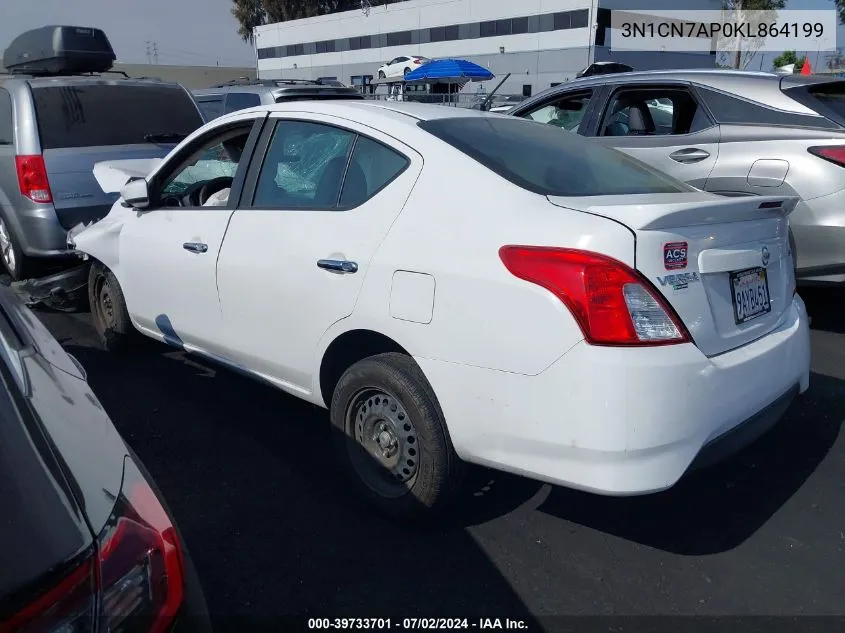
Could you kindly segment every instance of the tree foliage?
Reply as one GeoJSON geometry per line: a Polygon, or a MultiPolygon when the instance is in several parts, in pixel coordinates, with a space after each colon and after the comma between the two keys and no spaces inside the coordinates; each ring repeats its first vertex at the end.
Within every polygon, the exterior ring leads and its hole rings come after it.
{"type": "Polygon", "coordinates": [[[796,52],[792,50],[787,50],[773,60],[772,64],[774,68],[777,68],[791,64],[795,64],[795,68],[796,72],[800,71],[804,64],[807,56],[798,57],[796,52]]]}
{"type": "MultiPolygon", "coordinates": [[[[232,12],[239,24],[238,34],[246,41],[252,42],[252,34],[255,27],[264,24],[281,22],[343,11],[359,9],[361,5],[361,0],[233,0],[232,12]]],[[[373,6],[395,3],[403,0],[369,0],[373,6]]]]}

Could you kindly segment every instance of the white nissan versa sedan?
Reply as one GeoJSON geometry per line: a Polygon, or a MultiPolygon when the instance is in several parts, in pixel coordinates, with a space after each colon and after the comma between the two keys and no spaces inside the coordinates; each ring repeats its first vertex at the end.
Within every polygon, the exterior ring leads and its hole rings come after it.
{"type": "Polygon", "coordinates": [[[70,232],[70,244],[91,261],[90,296],[94,323],[107,349],[124,348],[138,332],[230,366],[329,410],[340,450],[355,486],[383,511],[404,520],[445,506],[466,461],[605,495],[636,495],[670,489],[688,469],[753,440],[781,418],[794,397],[809,388],[809,318],[795,289],[786,220],[797,199],[777,197],[728,198],[697,191],[613,150],[605,149],[573,134],[516,118],[432,105],[358,102],[297,102],[239,111],[206,124],[155,165],[109,163],[94,167],[102,187],[122,195],[104,220],[70,232]]]}

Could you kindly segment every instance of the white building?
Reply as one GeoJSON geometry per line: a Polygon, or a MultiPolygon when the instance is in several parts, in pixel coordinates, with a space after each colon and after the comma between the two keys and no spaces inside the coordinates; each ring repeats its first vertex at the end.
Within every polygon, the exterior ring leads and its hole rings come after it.
{"type": "MultiPolygon", "coordinates": [[[[498,77],[513,73],[499,93],[529,95],[574,78],[577,72],[595,61],[613,60],[629,64],[637,69],[714,67],[716,56],[705,53],[613,52],[609,51],[610,9],[625,8],[631,0],[413,0],[381,6],[374,0],[369,16],[358,10],[261,26],[256,29],[258,76],[263,79],[290,78],[332,78],[354,85],[365,85],[378,76],[378,66],[402,55],[419,55],[431,58],[453,57],[467,59],[488,68],[498,77]]],[[[635,9],[641,14],[649,11],[689,9],[719,9],[719,0],[645,0],[635,9]]]]}

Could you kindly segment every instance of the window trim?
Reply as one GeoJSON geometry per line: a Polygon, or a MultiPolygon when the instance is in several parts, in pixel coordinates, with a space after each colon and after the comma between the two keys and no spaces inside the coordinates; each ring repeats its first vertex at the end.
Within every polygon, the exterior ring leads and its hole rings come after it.
{"type": "Polygon", "coordinates": [[[266,114],[230,122],[217,126],[197,138],[180,150],[178,154],[161,166],[148,180],[148,188],[151,193],[156,192],[151,197],[151,206],[143,212],[148,213],[164,210],[176,211],[183,210],[197,210],[220,209],[233,210],[238,207],[243,191],[244,182],[254,156],[254,150],[267,118],[266,114]],[[227,204],[221,207],[169,207],[161,206],[161,184],[179,169],[184,169],[190,157],[210,140],[217,138],[236,128],[245,127],[252,125],[245,145],[241,161],[236,170],[227,204]]]}
{"type": "Polygon", "coordinates": [[[660,84],[644,83],[612,84],[600,112],[597,117],[590,136],[596,138],[615,138],[599,135],[611,104],[620,92],[654,90],[686,90],[695,101],[698,107],[702,109],[710,124],[709,126],[696,131],[683,134],[650,135],[645,138],[673,138],[686,139],[711,130],[719,125],[702,98],[695,90],[693,84],[686,82],[665,82],[660,84]]]}
{"type": "Polygon", "coordinates": [[[298,212],[306,211],[334,213],[354,210],[368,203],[409,169],[413,160],[407,153],[367,134],[345,126],[321,120],[297,117],[275,117],[268,120],[254,149],[237,210],[256,210],[298,212]],[[259,180],[278,126],[285,122],[308,123],[337,129],[353,135],[353,139],[347,152],[346,163],[335,206],[330,208],[301,206],[293,207],[255,205],[255,197],[259,180]],[[340,205],[339,200],[342,195],[347,172],[360,136],[387,148],[404,158],[405,164],[394,176],[373,192],[363,201],[355,205],[340,205]]]}

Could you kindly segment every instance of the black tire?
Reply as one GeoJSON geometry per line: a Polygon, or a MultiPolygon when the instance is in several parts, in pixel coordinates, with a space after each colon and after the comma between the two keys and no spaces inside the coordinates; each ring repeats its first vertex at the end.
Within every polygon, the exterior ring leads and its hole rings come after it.
{"type": "Polygon", "coordinates": [[[0,259],[2,259],[2,267],[6,270],[13,281],[19,281],[35,277],[38,272],[37,261],[25,255],[21,249],[17,237],[4,216],[0,214],[0,259]]]}
{"type": "MultiPolygon", "coordinates": [[[[407,522],[437,517],[449,505],[462,482],[465,466],[455,452],[450,439],[443,414],[432,388],[416,363],[405,354],[387,353],[367,358],[354,364],[343,374],[334,391],[331,403],[330,414],[337,451],[350,475],[349,480],[358,493],[379,512],[395,520],[407,522]],[[391,415],[398,415],[406,431],[399,430],[393,435],[408,434],[396,444],[397,466],[386,466],[356,438],[356,432],[368,436],[361,428],[376,420],[375,424],[395,424],[398,419],[390,420],[391,415]],[[406,463],[414,470],[413,476],[405,481],[397,481],[405,467],[406,463]]],[[[383,435],[376,429],[372,434],[373,444],[383,435]]]]}
{"type": "Polygon", "coordinates": [[[101,345],[108,351],[115,352],[122,351],[135,347],[143,340],[141,335],[132,325],[121,288],[114,274],[106,267],[98,262],[93,262],[89,274],[88,293],[93,325],[99,337],[101,345]]]}
{"type": "Polygon", "coordinates": [[[384,71],[379,71],[378,76],[379,79],[383,79],[386,78],[386,75],[384,71]]]}
{"type": "Polygon", "coordinates": [[[403,76],[406,75],[411,72],[411,68],[407,67],[404,69],[403,76]]]}

